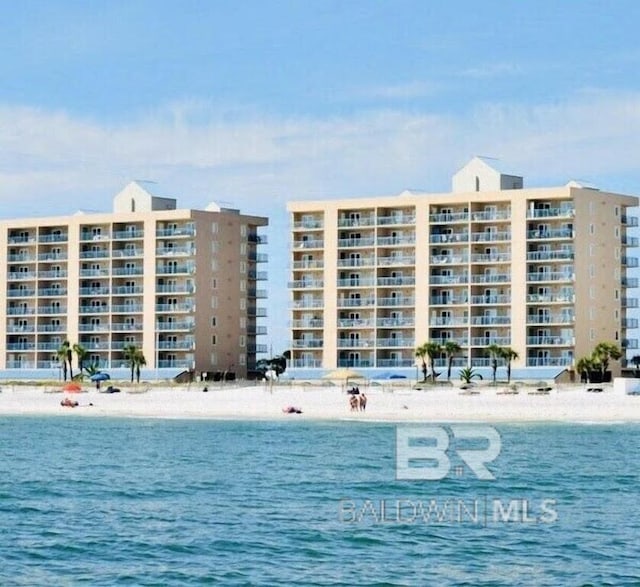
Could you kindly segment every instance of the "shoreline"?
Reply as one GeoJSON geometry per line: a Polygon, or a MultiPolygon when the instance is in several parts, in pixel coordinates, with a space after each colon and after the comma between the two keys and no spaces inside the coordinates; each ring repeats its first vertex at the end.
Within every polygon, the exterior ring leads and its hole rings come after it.
{"type": "Polygon", "coordinates": [[[534,388],[522,386],[517,394],[504,393],[505,387],[477,386],[477,393],[466,395],[460,388],[444,386],[419,391],[404,387],[369,386],[360,388],[368,397],[366,411],[350,411],[348,394],[339,386],[292,385],[268,387],[261,385],[212,387],[204,394],[202,384],[178,387],[153,387],[127,388],[123,386],[121,393],[108,394],[92,389],[82,393],[65,393],[28,385],[3,385],[0,394],[0,416],[40,416],[117,417],[147,419],[254,421],[333,421],[383,423],[501,423],[505,424],[532,423],[565,423],[584,424],[640,422],[640,396],[628,395],[616,390],[609,384],[602,386],[603,392],[589,393],[583,385],[554,387],[547,393],[540,393],[534,388]],[[66,397],[78,402],[78,407],[62,407],[59,402],[66,397]],[[287,406],[299,408],[303,413],[282,413],[287,406]]]}

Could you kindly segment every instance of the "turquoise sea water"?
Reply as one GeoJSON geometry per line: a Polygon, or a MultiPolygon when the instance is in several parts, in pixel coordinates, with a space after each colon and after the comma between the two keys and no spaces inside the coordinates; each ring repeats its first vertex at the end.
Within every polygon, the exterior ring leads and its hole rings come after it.
{"type": "Polygon", "coordinates": [[[640,585],[640,425],[497,425],[503,449],[489,466],[496,480],[480,481],[452,455],[452,472],[440,481],[396,481],[396,425],[349,422],[311,423],[292,419],[280,422],[223,422],[70,418],[0,417],[0,585],[401,585],[640,585]]]}

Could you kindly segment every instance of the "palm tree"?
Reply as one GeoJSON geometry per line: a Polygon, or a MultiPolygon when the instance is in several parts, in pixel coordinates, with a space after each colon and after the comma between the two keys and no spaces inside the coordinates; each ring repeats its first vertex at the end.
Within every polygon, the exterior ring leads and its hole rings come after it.
{"type": "Polygon", "coordinates": [[[502,350],[501,357],[506,361],[507,373],[507,383],[510,383],[511,373],[511,362],[519,358],[519,354],[516,351],[509,347],[503,347],[502,350]]]}
{"type": "Polygon", "coordinates": [[[466,384],[470,384],[473,378],[477,378],[482,379],[482,374],[475,372],[473,368],[469,367],[464,367],[466,368],[461,369],[459,375],[461,380],[466,384]]]}
{"type": "Polygon", "coordinates": [[[426,382],[427,378],[427,367],[425,359],[427,355],[426,343],[425,343],[416,348],[415,355],[421,360],[423,377],[423,381],[426,382]]]}
{"type": "Polygon", "coordinates": [[[595,348],[592,354],[592,358],[599,364],[602,378],[604,382],[605,375],[608,370],[610,360],[618,360],[623,356],[623,352],[617,344],[609,342],[600,342],[595,348]]]}
{"type": "Polygon", "coordinates": [[[68,368],[67,361],[69,346],[69,341],[66,339],[58,349],[56,353],[58,359],[61,365],[63,372],[63,380],[65,381],[67,380],[68,368]]]}
{"type": "Polygon", "coordinates": [[[486,349],[486,351],[489,356],[491,360],[492,375],[492,379],[494,386],[496,383],[496,376],[498,364],[498,359],[502,358],[503,348],[495,343],[491,343],[486,349]]]}
{"type": "Polygon", "coordinates": [[[143,354],[141,350],[137,350],[134,359],[135,362],[136,380],[138,384],[140,381],[140,367],[146,365],[146,359],[143,354]]]}
{"type": "Polygon", "coordinates": [[[131,382],[134,383],[134,376],[136,365],[137,355],[142,353],[135,344],[130,344],[125,346],[123,350],[124,357],[130,367],[131,371],[131,382]]]}
{"type": "Polygon", "coordinates": [[[65,340],[63,344],[66,350],[66,359],[68,364],[69,370],[69,379],[73,381],[73,369],[72,362],[73,352],[73,348],[69,341],[65,340]]]}
{"type": "Polygon", "coordinates": [[[79,343],[75,343],[72,348],[73,352],[76,354],[79,372],[82,373],[84,369],[84,362],[88,355],[88,351],[79,343]]]}
{"type": "Polygon", "coordinates": [[[426,383],[427,377],[427,370],[425,361],[425,357],[428,357],[429,361],[429,366],[432,376],[432,380],[435,384],[436,373],[435,372],[435,360],[442,351],[442,348],[440,344],[433,342],[425,342],[416,351],[416,355],[421,357],[424,380],[426,383]]]}
{"type": "Polygon", "coordinates": [[[576,370],[580,375],[581,381],[585,381],[590,384],[590,376],[592,371],[594,367],[594,363],[591,357],[582,357],[577,361],[576,366],[576,370]]]}
{"type": "Polygon", "coordinates": [[[447,358],[447,381],[450,381],[453,360],[455,355],[461,351],[461,346],[457,342],[453,341],[446,341],[442,346],[442,350],[445,354],[447,358]]]}

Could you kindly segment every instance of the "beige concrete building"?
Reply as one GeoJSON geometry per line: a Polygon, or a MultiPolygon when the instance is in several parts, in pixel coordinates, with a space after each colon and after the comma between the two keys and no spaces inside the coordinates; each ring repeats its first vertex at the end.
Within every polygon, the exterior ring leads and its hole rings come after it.
{"type": "MultiPolygon", "coordinates": [[[[587,188],[573,182],[556,188],[524,189],[522,177],[500,173],[491,162],[476,157],[452,177],[452,193],[422,193],[406,191],[396,196],[289,203],[291,222],[291,368],[300,375],[347,365],[373,374],[386,370],[416,376],[415,348],[422,343],[455,341],[463,348],[454,361],[455,367],[471,366],[481,371],[490,365],[486,349],[491,344],[510,347],[520,355],[512,364],[515,376],[550,377],[575,364],[576,359],[590,354],[597,342],[612,341],[629,350],[638,346],[628,331],[638,325],[629,310],[638,306],[634,293],[639,284],[626,270],[638,266],[637,258],[629,255],[629,249],[638,245],[629,228],[637,225],[637,218],[627,215],[627,208],[638,205],[638,198],[587,188]]],[[[444,355],[437,361],[438,369],[447,367],[444,355]]],[[[620,362],[611,366],[619,371],[620,362]]]]}
{"type": "Polygon", "coordinates": [[[5,330],[0,337],[0,369],[7,375],[49,376],[59,371],[58,349],[65,340],[82,346],[88,352],[87,363],[106,369],[127,368],[122,349],[131,344],[141,349],[147,361],[145,376],[170,376],[191,368],[199,374],[230,371],[242,378],[255,364],[256,352],[266,351],[256,340],[266,329],[257,323],[267,310],[258,303],[267,296],[257,285],[267,277],[260,269],[267,256],[258,251],[266,239],[258,230],[267,224],[267,218],[243,215],[238,211],[211,204],[204,210],[178,209],[176,199],[158,197],[135,181],[114,197],[113,213],[78,213],[71,216],[0,221],[0,280],[6,290],[0,308],[0,322],[5,330]]]}

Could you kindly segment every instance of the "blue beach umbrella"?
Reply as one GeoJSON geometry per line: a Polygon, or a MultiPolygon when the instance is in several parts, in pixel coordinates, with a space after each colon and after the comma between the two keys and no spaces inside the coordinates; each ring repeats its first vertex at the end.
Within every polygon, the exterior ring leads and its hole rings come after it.
{"type": "Polygon", "coordinates": [[[102,372],[98,372],[91,376],[90,379],[93,382],[98,382],[103,381],[110,380],[110,376],[108,373],[102,372]]]}

